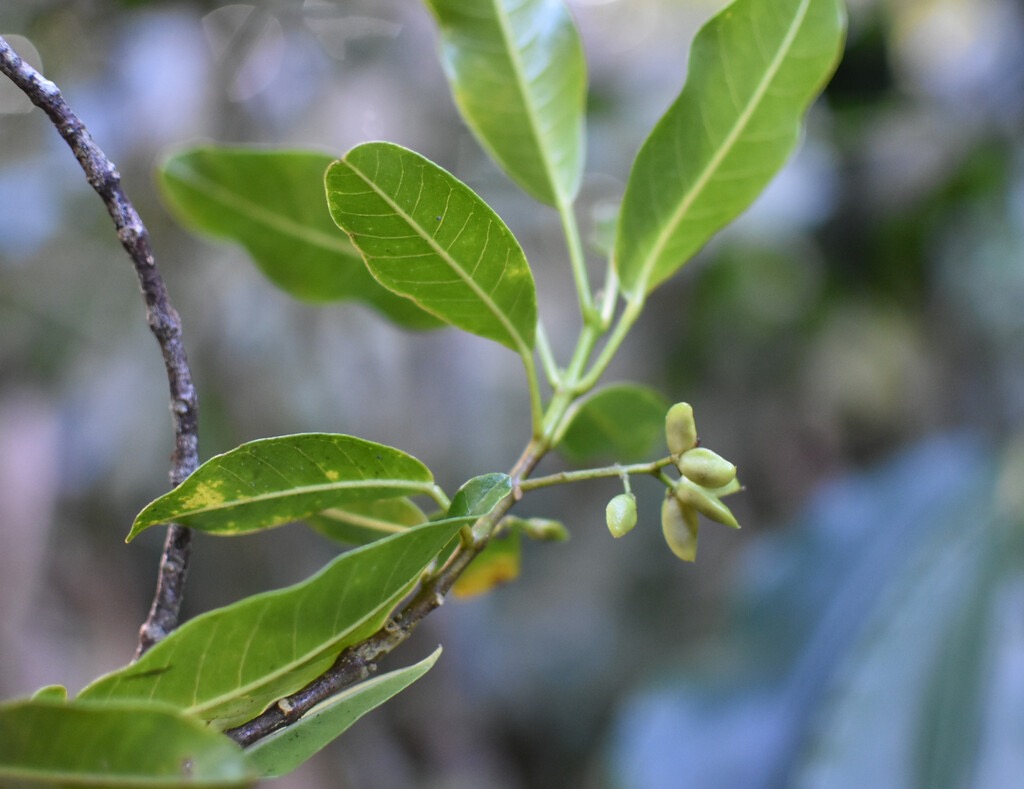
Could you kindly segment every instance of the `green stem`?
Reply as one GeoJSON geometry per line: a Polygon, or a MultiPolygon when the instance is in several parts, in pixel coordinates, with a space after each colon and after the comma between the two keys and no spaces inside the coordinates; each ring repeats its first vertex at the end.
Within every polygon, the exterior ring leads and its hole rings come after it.
{"type": "Polygon", "coordinates": [[[627,301],[626,307],[620,316],[616,325],[597,358],[584,376],[578,380],[576,385],[577,391],[584,392],[592,388],[604,373],[607,367],[618,351],[633,325],[642,313],[644,302],[642,298],[638,301],[627,301]]]}
{"type": "Polygon", "coordinates": [[[527,379],[531,411],[532,436],[536,437],[540,435],[543,429],[544,409],[535,362],[528,349],[522,349],[520,353],[527,379]]]}
{"type": "Polygon", "coordinates": [[[450,507],[451,501],[440,487],[435,484],[422,491],[437,503],[442,512],[446,512],[450,507]]]}
{"type": "Polygon", "coordinates": [[[571,266],[578,295],[579,305],[584,325],[591,325],[596,318],[594,305],[577,220],[571,203],[559,203],[558,210],[566,239],[571,266]]]}
{"type": "Polygon", "coordinates": [[[627,465],[615,465],[607,467],[561,472],[545,476],[520,481],[518,489],[524,492],[540,488],[583,481],[638,474],[661,476],[661,469],[673,463],[671,457],[666,457],[652,462],[627,465]]]}
{"type": "Polygon", "coordinates": [[[558,367],[542,321],[538,321],[536,336],[536,342],[537,348],[545,374],[552,389],[557,389],[561,382],[561,372],[558,367]]]}
{"type": "Polygon", "coordinates": [[[578,382],[600,336],[600,328],[590,324],[585,324],[582,331],[572,359],[562,378],[561,385],[556,389],[545,414],[542,433],[550,446],[554,445],[554,437],[559,434],[559,429],[569,408],[582,391],[579,387],[578,382]]]}
{"type": "Polygon", "coordinates": [[[613,258],[609,256],[605,280],[605,286],[601,295],[600,316],[602,330],[607,330],[612,322],[619,293],[619,282],[613,258]]]}

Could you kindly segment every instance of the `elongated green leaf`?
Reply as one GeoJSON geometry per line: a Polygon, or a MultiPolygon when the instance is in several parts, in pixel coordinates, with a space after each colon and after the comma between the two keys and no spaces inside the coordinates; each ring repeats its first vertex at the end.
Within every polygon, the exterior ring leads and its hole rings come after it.
{"type": "Polygon", "coordinates": [[[278,287],[301,300],[320,302],[356,299],[366,302],[396,322],[410,328],[432,328],[441,324],[408,300],[394,295],[375,281],[348,240],[338,234],[330,218],[323,195],[322,178],[333,156],[310,151],[275,151],[235,147],[205,146],[181,151],[165,160],[158,171],[163,197],[180,222],[189,229],[242,244],[263,273],[278,287]]]}
{"type": "Polygon", "coordinates": [[[608,459],[618,462],[637,462],[647,459],[656,446],[663,444],[664,422],[669,403],[663,396],[649,388],[633,384],[616,384],[599,390],[581,401],[557,447],[560,452],[568,458],[580,463],[608,459]]]}
{"type": "Polygon", "coordinates": [[[259,741],[245,752],[249,762],[261,776],[274,777],[289,773],[346,730],[365,714],[388,700],[420,678],[434,665],[441,652],[439,647],[433,654],[413,666],[393,671],[357,685],[320,704],[293,724],[259,741]]]}
{"type": "Polygon", "coordinates": [[[0,704],[0,785],[8,789],[19,787],[108,787],[112,789],[131,787],[239,787],[252,785],[254,774],[238,745],[194,719],[171,710],[142,705],[99,705],[36,700],[0,704]]]}
{"type": "Polygon", "coordinates": [[[561,0],[426,0],[438,20],[442,38],[442,57],[458,108],[484,147],[512,179],[538,200],[555,205],[569,205],[575,197],[583,169],[586,64],[579,36],[571,17],[561,0]]]}
{"type": "Polygon", "coordinates": [[[637,302],[691,258],[713,234],[747,208],[783,164],[797,143],[802,115],[831,74],[840,56],[845,20],[839,0],[737,0],[712,19],[696,36],[690,56],[687,82],[678,99],[658,123],[637,156],[627,186],[618,226],[615,261],[625,295],[637,302]]]}
{"type": "Polygon", "coordinates": [[[312,528],[332,540],[347,545],[363,545],[425,522],[427,518],[420,508],[406,497],[374,501],[354,502],[341,507],[335,507],[307,519],[312,528]]]}
{"type": "Polygon", "coordinates": [[[432,488],[433,476],[420,461],[394,448],[350,436],[335,434],[300,434],[249,442],[206,462],[176,488],[148,505],[137,517],[128,536],[129,540],[145,529],[161,523],[174,522],[221,535],[239,534],[286,523],[346,503],[427,492],[432,488]]]}
{"type": "Polygon", "coordinates": [[[275,700],[292,693],[323,672],[344,648],[364,639],[382,627],[394,606],[405,596],[437,554],[453,539],[466,518],[428,523],[339,556],[316,575],[292,587],[258,595],[192,619],[146,653],[137,662],[96,681],[81,692],[81,699],[158,701],[171,704],[224,730],[254,717],[275,700]]]}
{"type": "Polygon", "coordinates": [[[368,143],[356,147],[328,169],[326,179],[327,198],[331,214],[362,254],[372,274],[386,287],[415,301],[418,305],[454,326],[496,341],[524,355],[533,347],[537,316],[535,285],[523,252],[510,230],[479,196],[446,171],[416,153],[389,143],[368,143]]]}

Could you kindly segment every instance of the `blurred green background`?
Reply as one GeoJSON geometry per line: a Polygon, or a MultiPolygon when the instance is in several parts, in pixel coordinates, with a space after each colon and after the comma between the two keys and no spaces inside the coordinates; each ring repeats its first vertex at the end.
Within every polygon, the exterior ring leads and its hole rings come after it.
{"type": "MultiPolygon", "coordinates": [[[[693,404],[705,442],[738,464],[748,492],[730,501],[745,530],[704,527],[697,565],[679,564],[661,542],[657,485],[639,482],[640,526],[621,542],[607,535],[602,512],[617,485],[597,483],[530,495],[519,513],[562,518],[573,532],[570,543],[527,545],[521,580],[482,598],[447,604],[391,660],[407,665],[443,643],[446,652],[430,675],[278,786],[287,787],[700,787],[1010,787],[1024,776],[1024,433],[1024,11],[1015,0],[851,0],[847,58],[811,116],[801,150],[759,202],[654,297],[607,380],[637,379],[693,404]]],[[[280,0],[262,3],[3,0],[0,33],[58,84],[119,170],[146,223],[183,324],[200,396],[203,458],[257,437],[312,430],[350,433],[403,448],[425,461],[450,491],[470,475],[509,468],[527,435],[528,417],[518,361],[502,348],[451,330],[407,335],[360,305],[313,307],[294,302],[263,280],[240,249],[195,238],[176,228],[155,192],[153,168],[169,150],[203,140],[299,147],[339,153],[364,140],[386,139],[414,148],[456,173],[492,203],[523,243],[539,282],[541,307],[557,351],[571,348],[577,318],[556,215],[505,183],[458,120],[436,57],[433,21],[413,0],[280,0]]],[[[171,437],[164,374],[131,271],[101,204],[45,118],[2,82],[0,96],[0,692],[6,698],[55,682],[78,688],[129,659],[152,593],[160,536],[122,543],[135,512],[166,489],[171,437]]],[[[590,60],[589,156],[578,210],[595,245],[620,196],[635,149],[682,85],[689,40],[722,0],[578,0],[571,2],[590,60]]],[[[335,547],[300,526],[235,540],[198,536],[186,604],[188,615],[302,578],[332,556],[335,547]]]]}

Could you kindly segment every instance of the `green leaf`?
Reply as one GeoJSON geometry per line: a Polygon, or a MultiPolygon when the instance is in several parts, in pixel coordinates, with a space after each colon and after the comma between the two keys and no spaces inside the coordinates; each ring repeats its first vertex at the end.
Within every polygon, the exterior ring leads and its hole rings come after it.
{"type": "Polygon", "coordinates": [[[619,462],[636,462],[646,459],[651,450],[662,441],[665,416],[670,404],[662,395],[649,388],[633,384],[616,384],[604,388],[579,401],[568,427],[557,445],[558,450],[571,461],[582,463],[603,459],[610,459],[619,462]]]}
{"type": "Polygon", "coordinates": [[[535,285],[523,251],[509,229],[480,197],[449,173],[418,154],[391,143],[366,143],[353,149],[328,169],[326,179],[328,205],[335,222],[348,233],[374,276],[386,287],[408,298],[453,326],[499,342],[526,357],[533,347],[537,316],[535,285]]]}
{"type": "Polygon", "coordinates": [[[171,522],[222,535],[234,535],[279,525],[351,502],[430,492],[434,486],[432,474],[420,461],[396,449],[352,436],[314,433],[263,439],[247,443],[205,462],[179,486],[150,504],[137,516],[127,540],[153,525],[171,522]]]}
{"type": "Polygon", "coordinates": [[[420,508],[407,498],[399,497],[376,501],[353,502],[342,507],[335,507],[307,519],[312,528],[328,538],[345,545],[363,545],[426,522],[427,518],[420,508]]]}
{"type": "Polygon", "coordinates": [[[0,704],[0,784],[7,789],[35,787],[107,787],[114,789],[129,787],[239,787],[251,785],[254,777],[241,748],[230,739],[177,712],[145,705],[99,705],[36,700],[0,704]]]}
{"type": "Polygon", "coordinates": [[[553,205],[570,205],[575,197],[583,170],[584,138],[583,130],[586,88],[586,64],[579,34],[562,0],[426,0],[438,19],[442,40],[442,58],[459,110],[483,146],[513,180],[538,200],[553,205]]]}
{"type": "Polygon", "coordinates": [[[246,751],[249,763],[263,777],[275,777],[289,773],[341,734],[365,714],[388,700],[420,678],[433,666],[442,651],[439,646],[435,652],[417,664],[385,674],[350,688],[320,704],[294,723],[257,742],[246,751]]]}
{"type": "Polygon", "coordinates": [[[489,514],[499,502],[512,492],[513,487],[510,476],[503,473],[489,473],[472,478],[462,486],[453,498],[447,514],[450,517],[469,517],[478,518],[489,514]]]}
{"type": "Polygon", "coordinates": [[[475,557],[452,587],[452,593],[458,598],[468,598],[486,593],[498,586],[516,579],[519,575],[521,563],[521,533],[517,530],[489,541],[483,551],[475,557]]]}
{"type": "Polygon", "coordinates": [[[169,703],[224,730],[253,718],[272,702],[298,690],[329,667],[344,648],[364,640],[382,627],[393,608],[413,587],[434,558],[453,538],[467,519],[450,519],[423,525],[340,555],[316,575],[294,586],[257,595],[190,620],[132,664],[93,682],[78,698],[98,700],[142,700],[169,703]]]}
{"type": "Polygon", "coordinates": [[[839,0],[737,0],[712,19],[697,35],[691,51],[686,85],[674,104],[660,120],[638,154],[627,185],[618,226],[615,260],[625,296],[636,303],[690,259],[717,231],[748,207],[781,167],[798,141],[802,117],[835,68],[844,40],[844,15],[839,0]]]}
{"type": "Polygon", "coordinates": [[[45,701],[53,701],[58,702],[67,700],[68,696],[67,687],[55,684],[45,686],[37,690],[30,698],[34,701],[38,700],[45,701]]]}
{"type": "Polygon", "coordinates": [[[323,193],[323,175],[334,156],[308,151],[274,151],[237,147],[204,146],[183,151],[165,159],[158,172],[163,197],[182,225],[191,230],[238,243],[244,246],[262,272],[277,286],[298,299],[317,302],[357,299],[369,304],[396,322],[409,328],[433,328],[442,324],[408,300],[394,295],[375,281],[348,240],[338,234],[328,212],[323,193]]]}

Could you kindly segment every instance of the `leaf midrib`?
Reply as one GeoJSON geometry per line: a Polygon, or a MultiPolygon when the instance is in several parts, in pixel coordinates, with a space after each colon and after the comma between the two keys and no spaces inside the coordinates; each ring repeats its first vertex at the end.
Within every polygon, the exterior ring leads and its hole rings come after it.
{"type": "Polygon", "coordinates": [[[806,17],[811,0],[802,0],[801,5],[786,35],[751,98],[721,145],[680,203],[679,207],[664,225],[641,268],[642,274],[638,282],[639,288],[636,297],[641,298],[648,292],[648,281],[664,250],[678,226],[738,140],[753,114],[757,111],[766,92],[776,76],[806,17]]]}
{"type": "Polygon", "coordinates": [[[331,252],[354,256],[351,249],[342,237],[314,229],[282,216],[242,197],[218,183],[201,175],[190,166],[186,165],[183,172],[175,176],[188,183],[202,188],[208,197],[214,198],[226,207],[251,220],[265,224],[282,235],[300,240],[318,248],[331,252]]]}
{"type": "MultiPolygon", "coordinates": [[[[329,492],[348,489],[371,488],[399,488],[424,493],[431,491],[433,486],[432,482],[395,479],[351,480],[290,487],[286,490],[258,494],[245,498],[237,498],[220,502],[216,505],[184,511],[176,511],[168,518],[181,519],[212,512],[223,511],[256,502],[271,501],[311,493],[329,492]]],[[[163,517],[159,520],[147,521],[146,525],[165,522],[163,517]]]]}
{"type": "Polygon", "coordinates": [[[525,76],[525,71],[520,54],[508,15],[501,0],[491,0],[504,44],[511,63],[516,85],[522,97],[527,119],[543,164],[543,170],[548,180],[548,185],[558,205],[563,207],[567,202],[560,184],[555,176],[555,170],[551,160],[551,153],[545,143],[546,138],[542,133],[532,93],[527,89],[530,83],[525,76]]]}
{"type": "Polygon", "coordinates": [[[246,683],[241,683],[230,690],[209,698],[200,703],[196,700],[189,706],[184,709],[185,712],[202,718],[204,713],[214,712],[220,707],[272,684],[276,681],[312,662],[329,650],[333,650],[337,645],[366,622],[378,615],[383,609],[391,607],[415,579],[402,585],[396,592],[376,606],[369,610],[357,620],[350,622],[346,628],[321,641],[316,648],[307,650],[281,666],[275,671],[261,674],[258,678],[246,683]]]}
{"type": "MultiPolygon", "coordinates": [[[[173,789],[182,786],[181,779],[168,776],[154,777],[143,773],[125,772],[113,774],[96,772],[91,770],[87,772],[49,769],[3,765],[0,769],[0,778],[10,778],[36,780],[44,780],[46,784],[77,787],[95,787],[99,789],[112,789],[145,786],[154,789],[173,789]]],[[[201,789],[205,787],[242,787],[251,785],[251,778],[213,778],[192,781],[189,785],[201,789]]]]}
{"type": "MultiPolygon", "coordinates": [[[[344,161],[348,167],[402,219],[426,242],[440,259],[449,266],[500,323],[516,347],[516,352],[527,358],[530,353],[529,348],[518,330],[493,300],[455,260],[430,234],[426,232],[425,228],[403,209],[364,172],[346,157],[344,161]]],[[[412,299],[425,310],[432,311],[430,306],[417,299],[412,299]]],[[[405,162],[399,162],[403,167],[405,162]]]]}

